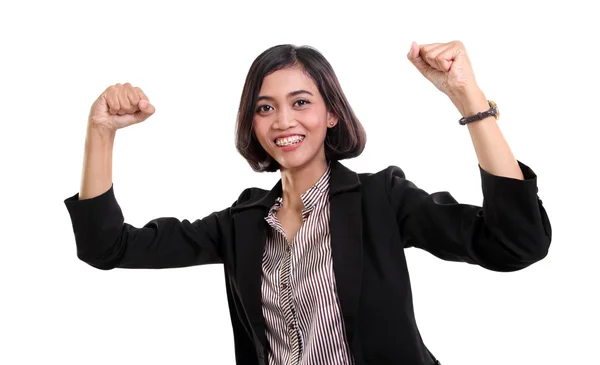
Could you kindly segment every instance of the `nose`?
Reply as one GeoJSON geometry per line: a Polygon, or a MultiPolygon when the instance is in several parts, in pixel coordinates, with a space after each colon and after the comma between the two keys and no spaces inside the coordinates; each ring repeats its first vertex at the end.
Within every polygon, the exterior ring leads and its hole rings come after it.
{"type": "Polygon", "coordinates": [[[294,127],[296,123],[292,112],[285,108],[280,108],[276,114],[275,120],[273,124],[273,128],[276,129],[285,130],[294,127]]]}

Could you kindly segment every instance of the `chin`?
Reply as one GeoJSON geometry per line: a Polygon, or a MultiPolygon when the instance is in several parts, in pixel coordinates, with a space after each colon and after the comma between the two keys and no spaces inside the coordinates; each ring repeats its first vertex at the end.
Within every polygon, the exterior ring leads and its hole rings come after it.
{"type": "MultiPolygon", "coordinates": [[[[301,153],[289,153],[277,156],[276,160],[280,166],[280,170],[290,170],[297,169],[304,166],[309,164],[315,157],[313,154],[301,153]]],[[[306,152],[304,151],[297,151],[300,152],[306,152]]]]}
{"type": "Polygon", "coordinates": [[[300,168],[308,164],[309,164],[310,159],[306,158],[291,158],[287,158],[278,160],[279,166],[280,166],[280,170],[291,170],[300,168]]]}

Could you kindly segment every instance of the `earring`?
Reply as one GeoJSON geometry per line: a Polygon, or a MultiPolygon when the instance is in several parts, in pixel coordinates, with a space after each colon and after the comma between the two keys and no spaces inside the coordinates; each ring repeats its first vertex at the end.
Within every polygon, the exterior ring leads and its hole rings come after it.
{"type": "Polygon", "coordinates": [[[330,122],[330,126],[333,126],[335,124],[332,122],[330,122]]]}

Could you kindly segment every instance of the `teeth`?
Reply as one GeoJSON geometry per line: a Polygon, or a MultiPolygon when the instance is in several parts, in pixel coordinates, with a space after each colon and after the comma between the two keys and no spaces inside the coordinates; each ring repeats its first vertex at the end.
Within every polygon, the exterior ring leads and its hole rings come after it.
{"type": "Polygon", "coordinates": [[[279,146],[286,146],[295,144],[299,142],[304,139],[304,136],[295,135],[297,136],[293,136],[284,138],[280,138],[275,141],[275,143],[279,146]]]}

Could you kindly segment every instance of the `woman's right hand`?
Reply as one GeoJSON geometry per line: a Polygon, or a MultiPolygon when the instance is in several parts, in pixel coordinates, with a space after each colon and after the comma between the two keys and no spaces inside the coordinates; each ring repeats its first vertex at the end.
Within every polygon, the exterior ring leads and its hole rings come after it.
{"type": "Polygon", "coordinates": [[[139,87],[134,87],[129,83],[121,84],[117,84],[110,86],[96,99],[91,108],[89,116],[89,122],[92,126],[105,128],[111,131],[115,131],[133,124],[139,123],[145,120],[155,112],[154,106],[150,104],[148,98],[139,87]]]}

